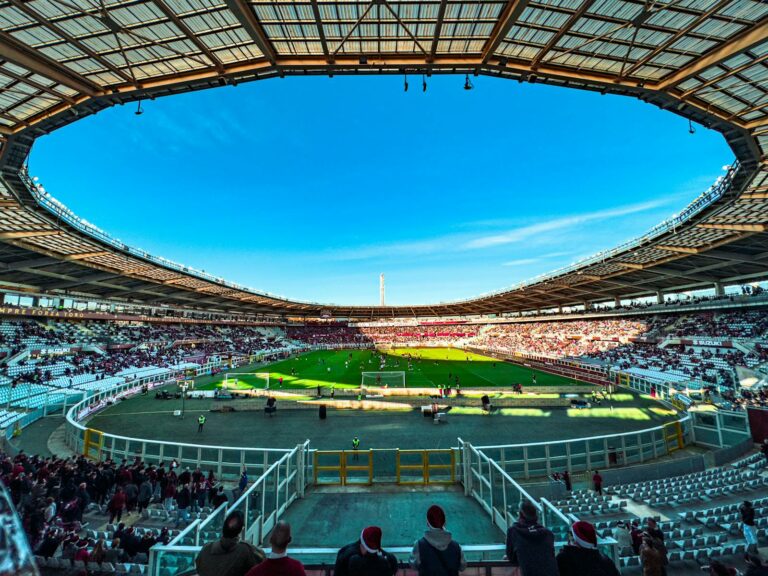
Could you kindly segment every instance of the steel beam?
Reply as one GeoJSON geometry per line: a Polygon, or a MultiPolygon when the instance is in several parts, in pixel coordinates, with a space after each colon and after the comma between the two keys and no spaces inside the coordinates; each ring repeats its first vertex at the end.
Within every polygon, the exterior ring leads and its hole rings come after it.
{"type": "Polygon", "coordinates": [[[0,55],[5,59],[32,72],[51,79],[58,83],[66,86],[82,94],[94,97],[102,92],[102,88],[97,84],[64,66],[54,60],[22,43],[8,33],[0,31],[0,55]]]}
{"type": "Polygon", "coordinates": [[[500,16],[498,21],[494,27],[488,40],[485,45],[482,55],[482,62],[487,63],[496,50],[520,16],[527,5],[529,0],[508,0],[500,16]]]}
{"type": "Polygon", "coordinates": [[[253,11],[247,3],[243,0],[226,0],[226,4],[271,65],[275,65],[278,57],[276,52],[263,27],[253,11]]]}
{"type": "Polygon", "coordinates": [[[748,224],[728,223],[700,223],[695,225],[700,228],[708,229],[725,230],[745,232],[764,232],[768,229],[768,225],[755,223],[748,224]]]}
{"type": "Polygon", "coordinates": [[[666,90],[677,85],[709,68],[737,55],[749,50],[765,42],[768,37],[768,17],[765,17],[754,26],[735,35],[709,52],[687,64],[677,72],[667,75],[654,87],[659,90],[666,90]]]}
{"type": "Polygon", "coordinates": [[[531,69],[536,71],[545,57],[557,44],[564,35],[566,35],[571,28],[586,12],[592,5],[595,0],[584,0],[583,4],[576,10],[560,28],[556,34],[552,36],[545,46],[538,53],[531,63],[531,69]]]}

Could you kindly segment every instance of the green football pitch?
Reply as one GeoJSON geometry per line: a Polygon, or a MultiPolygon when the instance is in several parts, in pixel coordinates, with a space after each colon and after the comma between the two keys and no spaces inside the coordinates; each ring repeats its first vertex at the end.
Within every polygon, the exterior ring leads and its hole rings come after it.
{"type": "MultiPolygon", "coordinates": [[[[358,388],[361,384],[363,372],[405,372],[405,386],[412,387],[431,387],[450,384],[455,389],[457,376],[461,388],[508,387],[518,383],[524,387],[535,384],[539,386],[566,386],[578,383],[573,379],[547,373],[461,350],[446,348],[396,348],[384,351],[354,350],[315,351],[260,367],[244,367],[221,373],[216,376],[199,378],[196,384],[196,389],[207,390],[222,387],[226,373],[230,374],[227,387],[233,389],[263,388],[266,384],[263,378],[246,374],[234,376],[238,373],[251,372],[270,373],[270,388],[278,390],[281,377],[283,389],[299,389],[334,386],[341,388],[358,388]],[[385,360],[385,367],[380,369],[380,356],[385,360]]],[[[368,385],[376,385],[374,380],[368,385]]]]}

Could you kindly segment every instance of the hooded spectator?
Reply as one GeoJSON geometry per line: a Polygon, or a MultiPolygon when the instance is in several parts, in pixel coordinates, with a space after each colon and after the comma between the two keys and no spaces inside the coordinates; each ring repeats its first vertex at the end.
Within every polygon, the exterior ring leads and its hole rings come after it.
{"type": "Polygon", "coordinates": [[[446,519],[443,509],[436,505],[432,505],[427,512],[427,527],[422,538],[417,541],[414,545],[411,558],[411,565],[418,570],[420,576],[455,576],[460,572],[466,569],[466,561],[461,546],[452,539],[451,532],[445,529],[446,519]]]}

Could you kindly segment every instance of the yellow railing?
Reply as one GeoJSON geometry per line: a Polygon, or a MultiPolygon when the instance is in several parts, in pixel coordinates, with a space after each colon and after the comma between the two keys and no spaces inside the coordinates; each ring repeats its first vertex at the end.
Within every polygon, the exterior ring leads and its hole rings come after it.
{"type": "Polygon", "coordinates": [[[369,485],[373,484],[373,450],[318,450],[314,452],[314,484],[322,486],[369,485]],[[322,472],[332,472],[333,476],[330,480],[322,472]],[[366,475],[358,475],[354,472],[366,472],[366,475]],[[332,459],[332,463],[327,463],[327,459],[332,459]],[[362,459],[363,463],[359,463],[362,459]]]}
{"type": "Polygon", "coordinates": [[[92,458],[96,460],[100,459],[103,442],[103,432],[94,429],[86,428],[84,433],[83,454],[88,458],[92,458]],[[95,451],[95,456],[92,452],[95,451]]]}
{"type": "Polygon", "coordinates": [[[451,484],[455,482],[455,452],[450,449],[436,449],[432,450],[396,450],[396,480],[399,485],[451,484]],[[447,456],[449,463],[435,463],[432,458],[442,456],[447,456]],[[447,471],[446,475],[440,475],[439,471],[447,471]]]}

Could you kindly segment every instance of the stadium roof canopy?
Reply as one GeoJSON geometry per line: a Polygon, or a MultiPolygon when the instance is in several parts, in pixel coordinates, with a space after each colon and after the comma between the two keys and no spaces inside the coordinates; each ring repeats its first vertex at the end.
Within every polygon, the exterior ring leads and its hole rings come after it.
{"type": "Polygon", "coordinates": [[[496,313],[645,295],[768,276],[768,165],[768,3],[758,0],[420,0],[0,0],[0,260],[0,279],[5,286],[60,293],[72,291],[96,296],[233,311],[362,317],[496,313]],[[693,203],[684,213],[642,238],[573,266],[497,293],[457,303],[407,307],[349,307],[296,302],[241,287],[128,247],[81,221],[27,179],[24,164],[35,138],[107,107],[209,87],[287,75],[441,73],[480,74],[632,96],[722,132],[738,159],[724,180],[693,203]]]}

